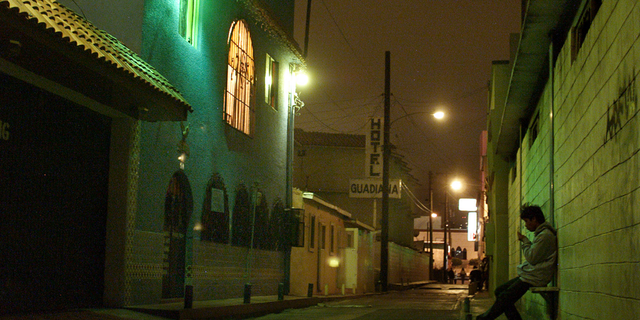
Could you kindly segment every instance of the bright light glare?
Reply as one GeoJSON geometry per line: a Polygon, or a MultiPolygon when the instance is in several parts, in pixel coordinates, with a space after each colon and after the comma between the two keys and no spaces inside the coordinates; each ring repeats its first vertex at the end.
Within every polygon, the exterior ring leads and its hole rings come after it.
{"type": "Polygon", "coordinates": [[[444,117],[444,112],[440,111],[436,112],[432,115],[437,119],[443,119],[444,117]]]}
{"type": "Polygon", "coordinates": [[[303,86],[308,84],[309,80],[309,78],[307,74],[303,72],[299,72],[295,74],[296,83],[299,85],[303,86]]]}
{"type": "Polygon", "coordinates": [[[459,208],[457,208],[461,211],[476,211],[477,209],[477,200],[474,198],[462,198],[460,199],[459,200],[459,208]]]}
{"type": "Polygon", "coordinates": [[[451,183],[451,188],[456,191],[461,189],[462,187],[462,183],[458,180],[456,180],[451,183]]]}
{"type": "Polygon", "coordinates": [[[336,257],[330,257],[328,261],[329,266],[335,268],[339,266],[340,264],[340,262],[338,258],[336,257]]]}
{"type": "Polygon", "coordinates": [[[468,233],[468,241],[475,241],[477,236],[477,212],[469,212],[468,215],[468,227],[467,225],[468,233]]]}
{"type": "Polygon", "coordinates": [[[431,213],[431,217],[433,218],[437,218],[438,214],[437,216],[437,213],[431,213]]]}

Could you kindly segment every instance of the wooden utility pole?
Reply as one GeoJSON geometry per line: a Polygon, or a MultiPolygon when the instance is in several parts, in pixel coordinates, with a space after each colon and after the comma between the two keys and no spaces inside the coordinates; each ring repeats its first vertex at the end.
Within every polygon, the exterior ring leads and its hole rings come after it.
{"type": "Polygon", "coordinates": [[[381,284],[381,291],[384,292],[388,291],[388,244],[389,222],[389,185],[390,131],[390,51],[386,51],[385,56],[385,82],[384,105],[383,154],[382,192],[382,207],[381,230],[380,280],[381,284]]]}

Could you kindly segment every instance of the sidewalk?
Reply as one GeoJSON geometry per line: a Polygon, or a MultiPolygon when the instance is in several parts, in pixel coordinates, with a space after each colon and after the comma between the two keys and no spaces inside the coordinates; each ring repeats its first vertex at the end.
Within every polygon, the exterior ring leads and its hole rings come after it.
{"type": "MultiPolygon", "coordinates": [[[[472,297],[470,299],[470,311],[473,316],[472,320],[478,315],[482,314],[491,307],[495,300],[496,299],[492,298],[490,292],[486,290],[478,292],[472,297]]],[[[502,320],[507,319],[504,314],[499,316],[496,320],[502,320]]]]}
{"type": "MultiPolygon", "coordinates": [[[[283,311],[287,309],[303,308],[329,302],[357,298],[381,293],[365,293],[367,294],[323,295],[319,295],[311,297],[285,296],[283,300],[278,300],[278,296],[252,296],[249,304],[245,304],[243,298],[226,299],[202,301],[193,301],[193,308],[184,310],[184,304],[180,302],[126,307],[121,309],[108,309],[110,308],[73,310],[59,312],[37,313],[21,315],[0,316],[0,320],[61,320],[65,319],[78,320],[126,320],[137,319],[141,320],[194,319],[238,319],[263,315],[283,311]]],[[[399,284],[390,284],[389,291],[397,291],[411,289],[433,283],[429,281],[399,284]]]]}

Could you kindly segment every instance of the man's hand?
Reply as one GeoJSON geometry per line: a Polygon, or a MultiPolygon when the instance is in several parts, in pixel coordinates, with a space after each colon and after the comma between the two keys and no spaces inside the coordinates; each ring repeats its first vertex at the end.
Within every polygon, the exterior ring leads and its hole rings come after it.
{"type": "Polygon", "coordinates": [[[527,237],[525,236],[520,232],[518,230],[517,234],[519,241],[523,241],[524,237],[525,238],[527,237]]]}

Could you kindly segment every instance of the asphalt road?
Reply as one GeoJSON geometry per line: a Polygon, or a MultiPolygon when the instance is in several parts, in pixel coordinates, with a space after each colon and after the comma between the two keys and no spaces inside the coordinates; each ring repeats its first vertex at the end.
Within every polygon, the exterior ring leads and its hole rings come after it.
{"type": "Polygon", "coordinates": [[[432,319],[447,320],[460,319],[463,300],[467,295],[468,290],[466,286],[446,285],[428,285],[421,288],[370,296],[318,305],[303,309],[293,309],[253,319],[266,320],[297,319],[319,319],[348,320],[352,319],[381,320],[395,319],[404,320],[428,320],[432,319]]]}

